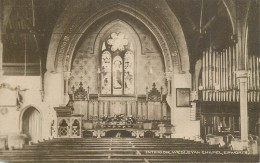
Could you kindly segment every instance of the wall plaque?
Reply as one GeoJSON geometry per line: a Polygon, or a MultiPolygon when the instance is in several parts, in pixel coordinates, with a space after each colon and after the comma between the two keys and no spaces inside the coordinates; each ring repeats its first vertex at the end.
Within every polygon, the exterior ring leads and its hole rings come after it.
{"type": "Polygon", "coordinates": [[[176,106],[179,107],[190,107],[190,89],[188,88],[176,88],[176,106]]]}

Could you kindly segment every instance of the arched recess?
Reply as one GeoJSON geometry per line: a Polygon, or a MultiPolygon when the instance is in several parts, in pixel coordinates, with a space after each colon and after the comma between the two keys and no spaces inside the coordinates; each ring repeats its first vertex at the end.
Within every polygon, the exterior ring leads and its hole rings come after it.
{"type": "MultiPolygon", "coordinates": [[[[85,8],[85,12],[80,13],[77,15],[66,29],[61,39],[57,48],[56,54],[48,54],[47,62],[47,66],[51,67],[47,67],[48,71],[52,69],[53,61],[55,62],[54,66],[55,71],[69,71],[71,65],[73,53],[78,42],[82,36],[82,35],[90,26],[92,24],[104,16],[117,11],[131,15],[135,19],[143,23],[150,31],[154,36],[159,44],[163,54],[165,62],[167,73],[172,71],[177,72],[182,72],[182,66],[181,59],[181,55],[189,56],[186,54],[180,54],[176,43],[171,31],[169,29],[163,20],[153,11],[146,7],[145,9],[141,7],[136,5],[132,6],[128,4],[127,5],[122,2],[117,2],[105,6],[99,5],[96,11],[95,9],[88,10],[85,8]]],[[[182,62],[185,62],[185,65],[189,65],[189,60],[186,59],[182,62]]],[[[177,22],[176,26],[181,26],[177,22]]]]}
{"type": "Polygon", "coordinates": [[[38,109],[37,109],[33,106],[28,106],[24,108],[23,108],[22,112],[21,110],[19,121],[20,125],[20,132],[21,132],[27,135],[27,140],[33,142],[38,142],[38,140],[40,140],[42,136],[42,118],[41,114],[38,109]]]}

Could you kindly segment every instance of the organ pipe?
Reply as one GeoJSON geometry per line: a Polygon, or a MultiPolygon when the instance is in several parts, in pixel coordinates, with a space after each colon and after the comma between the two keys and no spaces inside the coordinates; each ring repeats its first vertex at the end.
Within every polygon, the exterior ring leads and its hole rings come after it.
{"type": "MultiPolygon", "coordinates": [[[[255,59],[257,59],[255,55],[253,56],[254,68],[254,74],[253,72],[254,76],[254,85],[253,89],[256,90],[257,90],[257,83],[256,85],[257,81],[257,74],[256,69],[257,69],[256,65],[257,67],[256,62],[259,62],[255,59]]],[[[258,92],[254,91],[254,100],[252,101],[257,102],[257,93],[258,92]]]]}
{"type": "MultiPolygon", "coordinates": [[[[209,83],[208,88],[211,89],[212,89],[212,68],[211,70],[212,62],[212,52],[210,47],[209,50],[208,57],[209,55],[208,59],[209,58],[208,70],[209,78],[209,83]]],[[[209,92],[208,94],[209,98],[208,96],[210,102],[211,100],[212,93],[209,92]]]]}
{"type": "MultiPolygon", "coordinates": [[[[216,78],[216,82],[219,87],[220,83],[220,57],[219,53],[216,53],[216,72],[217,70],[216,78]]],[[[216,93],[217,98],[216,96],[216,101],[220,101],[220,93],[218,90],[216,93]]]]}
{"type": "Polygon", "coordinates": [[[249,56],[249,69],[251,72],[249,75],[249,79],[247,85],[248,83],[248,88],[249,90],[247,95],[248,97],[248,101],[251,102],[252,98],[251,94],[252,95],[251,89],[252,91],[252,83],[253,79],[252,81],[253,75],[252,73],[253,69],[252,63],[253,65],[252,60],[252,56],[249,56]]]}
{"type": "MultiPolygon", "coordinates": [[[[215,70],[216,66],[216,55],[214,50],[213,52],[213,57],[212,55],[213,59],[213,66],[211,66],[212,72],[212,77],[213,75],[212,81],[213,79],[212,83],[215,88],[216,78],[216,74],[215,70]]],[[[214,91],[212,97],[213,95],[212,100],[213,101],[217,100],[215,98],[216,91],[215,93],[214,91]]]]}
{"type": "MultiPolygon", "coordinates": [[[[205,86],[206,90],[210,89],[208,87],[208,82],[209,78],[208,73],[208,63],[209,65],[208,58],[208,50],[206,50],[206,67],[205,68],[206,70],[205,75],[206,73],[205,77],[206,75],[205,82],[205,86]]],[[[208,92],[207,90],[205,95],[206,101],[208,101],[208,92]]]]}
{"type": "Polygon", "coordinates": [[[229,50],[228,57],[229,71],[229,75],[228,76],[229,80],[228,84],[229,88],[229,92],[227,93],[229,93],[229,97],[228,101],[232,101],[232,47],[231,46],[227,49],[229,50]]]}
{"type": "Polygon", "coordinates": [[[235,54],[236,50],[235,52],[235,46],[233,46],[232,49],[232,72],[233,80],[232,85],[233,95],[233,99],[232,97],[233,101],[236,101],[236,76],[235,72],[236,68],[236,52],[235,54]]]}
{"type": "Polygon", "coordinates": [[[227,48],[226,53],[226,72],[227,70],[226,75],[227,75],[226,82],[226,101],[229,101],[229,74],[230,76],[229,71],[229,52],[230,54],[229,48],[227,48]]]}
{"type": "Polygon", "coordinates": [[[221,76],[220,85],[220,89],[221,93],[220,91],[221,95],[221,100],[219,101],[223,101],[224,100],[223,96],[224,98],[223,94],[224,82],[223,84],[224,79],[223,81],[224,74],[223,76],[224,73],[223,62],[224,64],[223,60],[224,62],[223,57],[223,52],[221,52],[221,62],[220,66],[221,70],[221,76]]]}
{"type": "MultiPolygon", "coordinates": [[[[231,45],[222,51],[218,52],[211,48],[206,49],[203,53],[202,64],[202,86],[203,90],[202,97],[203,101],[232,101],[236,102],[239,101],[239,86],[238,81],[236,77],[236,73],[235,73],[238,69],[238,64],[237,45],[231,45]]],[[[248,79],[248,102],[260,102],[260,74],[259,56],[252,54],[248,54],[247,63],[248,61],[248,69],[250,72],[248,79]]]]}
{"type": "Polygon", "coordinates": [[[259,77],[260,79],[260,75],[259,72],[260,74],[259,70],[260,72],[259,68],[260,69],[259,65],[260,59],[259,61],[260,58],[258,57],[256,57],[256,89],[258,90],[257,94],[257,98],[256,98],[258,103],[259,101],[260,103],[260,91],[259,93],[260,89],[260,80],[259,77]]]}
{"type": "MultiPolygon", "coordinates": [[[[202,64],[203,64],[202,67],[202,87],[205,88],[205,77],[206,69],[205,71],[206,63],[206,54],[204,50],[203,53],[203,57],[202,61],[203,59],[202,64]]],[[[203,93],[203,101],[206,101],[205,96],[205,91],[203,91],[202,95],[203,93]]]]}
{"type": "Polygon", "coordinates": [[[224,66],[225,70],[225,101],[228,101],[228,89],[229,91],[228,84],[228,74],[229,76],[228,71],[228,49],[226,49],[224,54],[225,56],[225,68],[224,66]]]}

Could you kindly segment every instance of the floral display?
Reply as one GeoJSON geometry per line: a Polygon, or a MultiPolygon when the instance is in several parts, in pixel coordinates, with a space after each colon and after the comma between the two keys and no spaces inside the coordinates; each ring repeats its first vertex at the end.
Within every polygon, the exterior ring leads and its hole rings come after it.
{"type": "Polygon", "coordinates": [[[136,123],[136,121],[134,117],[132,117],[132,115],[126,117],[124,114],[118,114],[111,117],[105,116],[101,117],[101,118],[103,125],[104,128],[121,128],[132,127],[132,125],[136,123]]]}

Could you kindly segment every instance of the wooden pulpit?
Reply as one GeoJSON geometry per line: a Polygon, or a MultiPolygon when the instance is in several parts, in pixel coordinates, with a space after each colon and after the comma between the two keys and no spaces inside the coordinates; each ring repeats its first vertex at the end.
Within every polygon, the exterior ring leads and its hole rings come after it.
{"type": "Polygon", "coordinates": [[[56,107],[54,108],[57,114],[57,137],[60,138],[81,138],[82,136],[82,117],[85,115],[79,114],[72,114],[72,108],[67,106],[64,106],[60,107],[56,107]]]}

